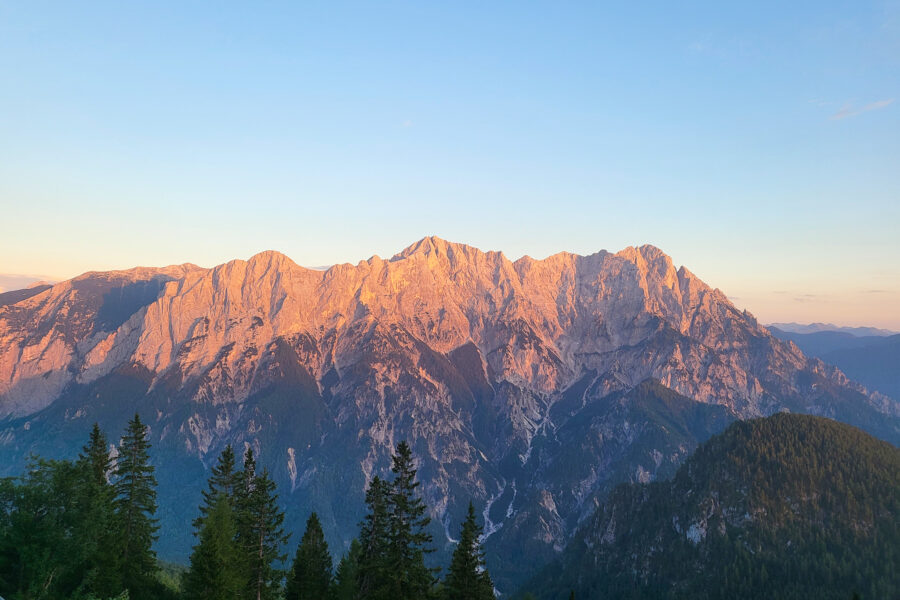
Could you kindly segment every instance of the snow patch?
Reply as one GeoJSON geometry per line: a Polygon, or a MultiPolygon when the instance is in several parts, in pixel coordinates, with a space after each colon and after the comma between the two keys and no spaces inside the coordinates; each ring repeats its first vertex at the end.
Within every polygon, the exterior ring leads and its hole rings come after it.
{"type": "Polygon", "coordinates": [[[291,482],[291,493],[296,489],[297,469],[296,464],[295,449],[292,447],[288,447],[287,450],[288,457],[287,466],[288,471],[291,482]]]}
{"type": "Polygon", "coordinates": [[[449,515],[445,515],[443,522],[444,529],[446,537],[450,543],[458,544],[459,540],[455,539],[451,536],[449,527],[450,521],[449,515]]]}
{"type": "Polygon", "coordinates": [[[502,528],[503,523],[495,524],[490,518],[490,511],[493,504],[503,493],[504,489],[496,494],[492,495],[487,501],[483,513],[484,527],[482,541],[485,540],[502,528]]]}
{"type": "Polygon", "coordinates": [[[505,515],[507,519],[513,517],[515,513],[514,507],[514,503],[516,498],[517,492],[515,481],[512,482],[513,495],[507,508],[505,515]]]}

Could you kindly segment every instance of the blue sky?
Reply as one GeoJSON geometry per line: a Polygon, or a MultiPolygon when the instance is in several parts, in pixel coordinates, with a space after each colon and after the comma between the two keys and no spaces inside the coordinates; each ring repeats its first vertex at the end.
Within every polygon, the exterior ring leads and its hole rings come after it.
{"type": "Polygon", "coordinates": [[[350,3],[0,2],[0,273],[63,278],[88,270],[189,262],[209,266],[272,247],[304,265],[321,265],[390,255],[429,233],[510,255],[542,257],[561,250],[586,253],[652,242],[765,321],[827,321],[900,327],[900,2],[602,3],[370,2],[350,3]]]}

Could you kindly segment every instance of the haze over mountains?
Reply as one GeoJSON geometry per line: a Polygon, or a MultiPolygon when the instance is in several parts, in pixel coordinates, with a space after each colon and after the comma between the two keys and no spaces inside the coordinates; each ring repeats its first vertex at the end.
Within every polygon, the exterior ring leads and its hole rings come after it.
{"type": "Polygon", "coordinates": [[[884,333],[873,335],[867,335],[873,328],[844,328],[833,330],[819,330],[808,333],[797,333],[770,326],[770,331],[780,339],[793,342],[808,356],[819,358],[829,364],[835,365],[851,378],[864,384],[870,390],[877,391],[896,399],[900,397],[900,334],[891,334],[885,330],[876,330],[884,333]],[[857,333],[850,333],[847,329],[851,329],[857,333]]]}
{"type": "Polygon", "coordinates": [[[696,446],[732,421],[786,410],[831,416],[896,444],[900,439],[900,404],[849,379],[841,371],[774,337],[767,329],[652,245],[584,256],[562,253],[541,260],[517,259],[432,237],[423,239],[393,257],[333,266],[325,271],[303,268],[275,251],[205,269],[191,264],[88,274],[0,303],[0,461],[6,474],[18,473],[31,450],[51,458],[74,455],[94,420],[113,433],[137,410],[150,424],[156,460],[169,466],[160,487],[161,517],[171,530],[185,534],[160,540],[159,549],[164,558],[185,558],[192,542],[188,526],[208,466],[227,443],[253,448],[278,482],[294,530],[315,509],[333,546],[344,547],[361,517],[365,482],[388,468],[390,452],[399,439],[408,439],[421,462],[420,475],[428,504],[433,508],[438,546],[448,543],[471,497],[485,511],[489,565],[499,588],[511,590],[534,566],[559,554],[578,525],[616,483],[667,477],[696,446]],[[516,552],[527,545],[531,563],[516,552]]]}
{"type": "Polygon", "coordinates": [[[856,337],[869,336],[888,336],[897,334],[899,332],[873,327],[857,327],[839,326],[829,323],[820,323],[802,324],[801,323],[772,323],[766,326],[770,328],[776,328],[787,333],[798,334],[811,334],[825,332],[837,332],[843,334],[848,334],[856,337]]]}
{"type": "Polygon", "coordinates": [[[52,278],[42,276],[7,274],[0,273],[0,294],[7,292],[20,290],[47,283],[53,283],[52,278]]]}

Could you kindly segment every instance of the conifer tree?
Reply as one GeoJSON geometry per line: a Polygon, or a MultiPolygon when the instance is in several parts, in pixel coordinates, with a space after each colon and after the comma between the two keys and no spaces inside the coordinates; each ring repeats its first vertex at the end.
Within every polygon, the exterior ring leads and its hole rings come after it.
{"type": "Polygon", "coordinates": [[[276,565],[286,559],[286,555],[280,551],[290,536],[283,529],[284,513],[278,508],[274,482],[265,470],[262,475],[256,475],[256,466],[252,451],[248,449],[244,461],[244,467],[239,477],[236,497],[237,509],[237,538],[245,580],[246,597],[257,600],[269,600],[278,596],[281,581],[284,574],[276,565]]]}
{"type": "Polygon", "coordinates": [[[184,578],[184,600],[236,600],[245,588],[239,563],[240,557],[235,539],[236,533],[236,526],[230,500],[223,494],[219,494],[209,507],[198,536],[200,541],[194,548],[190,560],[190,568],[184,578]]]}
{"type": "Polygon", "coordinates": [[[112,469],[108,440],[96,422],[90,434],[88,443],[84,446],[76,464],[79,474],[78,498],[81,512],[79,531],[79,544],[82,554],[83,589],[88,590],[101,597],[113,596],[121,589],[116,572],[117,555],[116,551],[115,488],[107,481],[112,469]]]}
{"type": "Polygon", "coordinates": [[[17,480],[0,478],[0,593],[10,598],[67,598],[80,584],[82,567],[79,528],[83,515],[78,506],[78,481],[82,473],[70,461],[49,461],[35,457],[29,462],[25,475],[17,480]]]}
{"type": "Polygon", "coordinates": [[[445,583],[445,600],[494,600],[493,584],[489,575],[485,568],[484,553],[480,541],[483,530],[477,523],[474,506],[470,500],[466,519],[462,525],[459,542],[453,554],[449,571],[445,583]]]}
{"type": "Polygon", "coordinates": [[[256,475],[256,464],[252,448],[247,448],[244,454],[243,459],[242,469],[236,473],[235,479],[236,487],[234,492],[235,508],[238,519],[238,536],[242,534],[241,528],[242,522],[240,518],[245,508],[247,507],[256,475]]]}
{"type": "Polygon", "coordinates": [[[389,502],[390,484],[375,475],[366,492],[365,501],[369,511],[360,526],[359,543],[360,547],[357,571],[357,580],[358,596],[360,600],[390,600],[390,591],[388,587],[388,554],[390,549],[389,524],[390,515],[389,502]]]}
{"type": "Polygon", "coordinates": [[[431,593],[435,580],[434,571],[426,567],[424,561],[425,554],[434,551],[431,547],[432,537],[426,530],[430,520],[426,513],[427,507],[417,491],[420,484],[416,479],[416,470],[410,447],[405,441],[401,441],[397,446],[393,459],[392,472],[396,475],[391,486],[389,501],[389,543],[388,562],[391,568],[388,572],[391,597],[396,600],[418,600],[426,597],[431,593]]]}
{"type": "Polygon", "coordinates": [[[254,557],[252,537],[249,514],[250,508],[250,498],[255,476],[256,464],[252,448],[248,447],[245,451],[243,457],[242,468],[236,475],[236,487],[234,495],[234,512],[236,528],[236,540],[240,557],[240,567],[245,586],[245,593],[242,597],[248,599],[255,598],[250,581],[250,570],[254,557]]]}
{"type": "Polygon", "coordinates": [[[82,449],[78,459],[80,464],[87,469],[90,481],[101,488],[109,485],[109,478],[112,468],[112,460],[109,455],[108,440],[98,424],[94,423],[88,442],[82,449]]]}
{"type": "Polygon", "coordinates": [[[213,468],[208,481],[208,489],[201,492],[203,500],[199,508],[200,514],[193,522],[197,535],[202,528],[203,521],[213,505],[221,495],[227,498],[233,510],[236,504],[236,496],[238,489],[241,472],[235,469],[235,456],[231,445],[229,443],[219,456],[217,465],[213,468]]]}
{"type": "Polygon", "coordinates": [[[130,420],[125,434],[122,439],[115,470],[116,481],[115,485],[116,497],[115,501],[121,581],[124,588],[129,591],[132,598],[141,597],[152,584],[150,579],[157,568],[156,555],[151,546],[157,538],[155,534],[158,529],[154,516],[156,509],[156,497],[154,467],[149,464],[149,442],[147,438],[148,429],[141,421],[139,415],[135,414],[134,418],[130,420]]]}
{"type": "Polygon", "coordinates": [[[339,563],[335,573],[332,596],[333,600],[356,600],[358,587],[357,583],[359,570],[359,563],[361,555],[362,547],[360,543],[357,539],[353,539],[348,552],[344,555],[339,563]]]}
{"type": "Polygon", "coordinates": [[[332,559],[317,515],[314,511],[307,521],[306,528],[298,548],[287,579],[285,600],[323,600],[328,596],[332,583],[332,559]]]}

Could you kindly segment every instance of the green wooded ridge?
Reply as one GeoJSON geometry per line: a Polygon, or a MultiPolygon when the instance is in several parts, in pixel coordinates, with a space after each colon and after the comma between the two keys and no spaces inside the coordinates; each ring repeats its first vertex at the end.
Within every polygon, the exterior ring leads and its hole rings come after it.
{"type": "Polygon", "coordinates": [[[721,434],[710,439],[682,464],[671,481],[619,485],[569,545],[561,558],[541,572],[524,588],[539,599],[563,599],[573,591],[578,598],[735,600],[764,598],[797,599],[900,598],[900,449],[848,425],[820,417],[796,414],[777,414],[770,417],[734,423],[721,434]]]}

